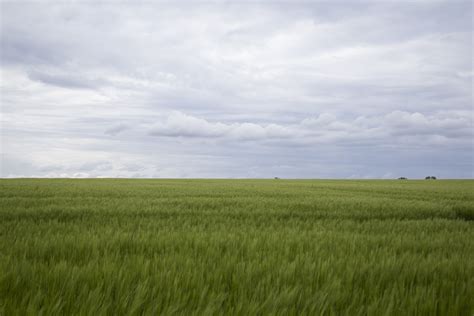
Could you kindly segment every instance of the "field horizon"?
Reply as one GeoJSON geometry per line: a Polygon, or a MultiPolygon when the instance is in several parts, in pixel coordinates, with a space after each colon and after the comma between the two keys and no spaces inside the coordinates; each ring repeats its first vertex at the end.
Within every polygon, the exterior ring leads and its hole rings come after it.
{"type": "Polygon", "coordinates": [[[64,179],[73,180],[94,180],[92,179],[101,180],[296,180],[333,181],[407,181],[411,180],[436,181],[474,181],[474,178],[439,178],[435,179],[413,178],[400,179],[394,178],[305,178],[297,177],[293,178],[289,177],[257,177],[253,178],[249,177],[244,177],[240,178],[234,177],[161,177],[0,177],[0,180],[22,180],[20,179],[29,180],[60,180],[64,179]]]}

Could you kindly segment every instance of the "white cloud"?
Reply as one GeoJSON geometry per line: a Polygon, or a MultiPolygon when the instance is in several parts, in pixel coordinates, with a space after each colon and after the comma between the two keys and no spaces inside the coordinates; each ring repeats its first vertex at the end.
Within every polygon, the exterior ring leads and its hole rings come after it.
{"type": "Polygon", "coordinates": [[[212,122],[176,111],[173,111],[163,122],[157,123],[150,129],[149,134],[155,136],[182,137],[186,137],[197,138],[201,137],[222,138],[227,137],[238,140],[252,140],[259,139],[289,137],[291,132],[284,127],[274,124],[269,124],[265,126],[247,122],[241,123],[235,123],[227,124],[219,122],[212,122]]]}

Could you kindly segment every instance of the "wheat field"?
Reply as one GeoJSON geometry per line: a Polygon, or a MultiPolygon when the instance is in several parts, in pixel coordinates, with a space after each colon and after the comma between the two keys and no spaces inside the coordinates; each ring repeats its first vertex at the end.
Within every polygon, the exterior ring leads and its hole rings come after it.
{"type": "Polygon", "coordinates": [[[70,179],[1,179],[0,187],[0,315],[315,315],[473,315],[474,309],[474,180],[270,180],[70,179]]]}

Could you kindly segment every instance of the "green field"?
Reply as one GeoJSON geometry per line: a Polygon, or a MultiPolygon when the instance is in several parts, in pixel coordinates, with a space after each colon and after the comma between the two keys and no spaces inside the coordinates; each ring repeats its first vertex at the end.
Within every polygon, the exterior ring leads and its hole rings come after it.
{"type": "Polygon", "coordinates": [[[2,179],[0,183],[0,315],[70,315],[113,315],[128,314],[193,315],[212,314],[269,315],[333,314],[338,315],[474,315],[474,180],[366,181],[324,180],[202,180],[54,179],[2,179]]]}

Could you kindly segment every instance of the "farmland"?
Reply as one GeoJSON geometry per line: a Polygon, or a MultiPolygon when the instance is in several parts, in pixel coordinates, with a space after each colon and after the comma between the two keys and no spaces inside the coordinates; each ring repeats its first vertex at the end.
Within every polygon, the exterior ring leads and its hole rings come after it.
{"type": "Polygon", "coordinates": [[[474,181],[470,180],[350,180],[235,180],[27,179],[2,179],[0,183],[0,315],[42,314],[47,315],[80,314],[96,315],[143,314],[176,314],[191,315],[214,314],[273,314],[296,315],[307,314],[390,315],[438,314],[473,315],[474,308],[474,181]]]}

